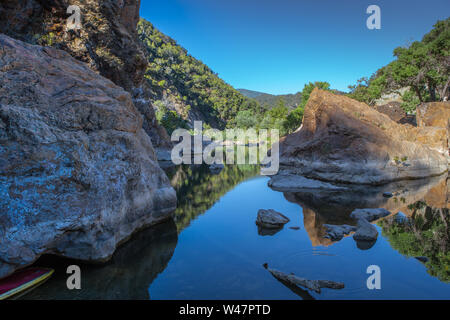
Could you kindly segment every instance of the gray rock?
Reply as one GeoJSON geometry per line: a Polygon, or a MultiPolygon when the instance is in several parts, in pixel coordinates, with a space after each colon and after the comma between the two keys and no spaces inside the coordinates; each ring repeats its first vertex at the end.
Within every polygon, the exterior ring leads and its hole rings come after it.
{"type": "Polygon", "coordinates": [[[355,241],[366,241],[370,242],[376,240],[378,235],[378,231],[377,230],[371,223],[364,219],[359,219],[357,225],[357,229],[353,237],[355,241]]]}
{"type": "Polygon", "coordinates": [[[383,195],[383,197],[389,198],[393,197],[393,194],[389,192],[384,192],[383,195]]]}
{"type": "Polygon", "coordinates": [[[330,239],[333,241],[337,241],[341,240],[344,236],[356,231],[356,227],[347,225],[335,225],[323,224],[326,229],[327,234],[325,237],[330,239]]]}
{"type": "Polygon", "coordinates": [[[176,195],[167,177],[158,165],[150,138],[142,128],[142,117],[133,104],[129,93],[95,72],[65,52],[51,48],[33,46],[0,34],[0,260],[0,279],[17,269],[31,264],[40,256],[47,253],[93,262],[101,262],[109,259],[119,244],[127,240],[133,233],[142,228],[169,218],[176,206],[176,195]]]}
{"type": "Polygon", "coordinates": [[[328,280],[311,280],[299,277],[293,274],[287,274],[277,270],[269,268],[267,264],[262,265],[277,279],[295,286],[300,286],[308,289],[313,291],[317,293],[321,293],[321,288],[338,289],[342,289],[345,287],[344,283],[336,282],[328,280]]]}
{"type": "Polygon", "coordinates": [[[259,209],[257,217],[256,224],[263,228],[272,229],[277,229],[281,228],[287,223],[291,220],[282,214],[272,209],[265,210],[263,209],[259,209]]]}
{"type": "Polygon", "coordinates": [[[320,180],[309,179],[302,176],[292,174],[282,174],[273,176],[269,182],[268,181],[268,186],[278,191],[285,191],[294,192],[304,190],[324,190],[343,191],[347,189],[346,187],[338,186],[334,185],[330,183],[319,181],[320,180]]]}
{"type": "Polygon", "coordinates": [[[364,219],[370,222],[374,221],[387,216],[391,214],[392,213],[387,210],[382,208],[371,209],[367,208],[368,209],[357,209],[353,211],[350,215],[350,217],[356,220],[363,219],[364,219]]]}

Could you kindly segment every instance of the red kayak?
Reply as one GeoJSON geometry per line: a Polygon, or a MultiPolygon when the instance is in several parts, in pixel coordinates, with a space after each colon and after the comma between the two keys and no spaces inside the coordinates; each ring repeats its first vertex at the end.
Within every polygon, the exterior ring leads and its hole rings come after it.
{"type": "Polygon", "coordinates": [[[9,276],[5,278],[0,280],[0,300],[4,300],[24,293],[31,289],[33,289],[42,284],[53,274],[54,270],[45,268],[29,268],[20,270],[9,276]]]}

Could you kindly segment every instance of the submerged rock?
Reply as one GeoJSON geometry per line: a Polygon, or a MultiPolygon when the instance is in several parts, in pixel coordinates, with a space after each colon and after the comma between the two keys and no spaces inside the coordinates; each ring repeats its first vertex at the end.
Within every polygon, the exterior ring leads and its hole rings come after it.
{"type": "Polygon", "coordinates": [[[446,128],[435,127],[417,127],[399,124],[365,104],[341,95],[337,95],[316,88],[311,94],[306,106],[301,129],[285,137],[280,140],[280,175],[287,173],[330,182],[340,182],[356,184],[366,184],[377,185],[399,180],[420,178],[443,174],[447,171],[447,155],[443,152],[448,149],[446,128]]]}
{"type": "Polygon", "coordinates": [[[286,282],[292,285],[304,287],[317,293],[321,293],[321,288],[338,289],[342,289],[345,287],[345,283],[336,282],[328,280],[310,280],[303,278],[301,278],[293,274],[287,274],[277,270],[269,268],[267,263],[262,266],[266,269],[277,279],[281,281],[286,282]]]}
{"type": "Polygon", "coordinates": [[[119,244],[129,238],[135,231],[168,218],[176,206],[176,195],[167,177],[158,165],[150,139],[142,128],[142,117],[133,105],[130,94],[88,68],[85,64],[74,59],[67,53],[53,48],[29,45],[0,34],[0,244],[0,278],[34,262],[42,254],[49,253],[82,260],[99,262],[109,259],[119,244]]]}
{"type": "Polygon", "coordinates": [[[259,209],[257,217],[256,224],[263,228],[272,229],[277,229],[281,228],[287,223],[291,220],[282,214],[272,209],[265,210],[263,209],[259,209]]]}

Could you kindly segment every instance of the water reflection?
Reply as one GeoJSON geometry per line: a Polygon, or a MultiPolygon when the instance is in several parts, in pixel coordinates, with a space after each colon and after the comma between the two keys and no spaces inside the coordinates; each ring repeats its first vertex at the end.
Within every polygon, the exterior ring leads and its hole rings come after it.
{"type": "Polygon", "coordinates": [[[114,299],[130,299],[141,300],[150,298],[148,288],[158,274],[165,269],[173,254],[177,243],[177,230],[173,220],[149,228],[140,232],[117,250],[112,259],[104,265],[88,265],[73,261],[46,256],[35,264],[42,266],[46,266],[56,269],[56,273],[47,283],[26,295],[23,299],[81,299],[85,300],[114,299]],[[68,290],[66,286],[67,275],[66,270],[68,266],[74,264],[81,266],[82,290],[68,290]]]}
{"type": "MultiPolygon", "coordinates": [[[[326,229],[323,224],[342,225],[356,225],[355,221],[349,217],[353,210],[360,208],[385,208],[394,214],[382,220],[377,223],[382,229],[382,235],[386,237],[393,248],[402,254],[409,257],[417,257],[425,263],[430,274],[437,277],[442,281],[448,282],[450,278],[450,252],[449,181],[447,176],[440,176],[427,179],[404,181],[378,187],[354,187],[344,191],[316,190],[317,191],[306,190],[302,192],[284,192],[284,196],[288,201],[299,204],[303,210],[304,225],[313,246],[331,246],[334,242],[326,237],[326,229]],[[387,191],[395,195],[391,198],[387,198],[382,195],[387,191]]],[[[358,248],[362,250],[369,250],[375,243],[357,243],[358,248]]]]}
{"type": "Polygon", "coordinates": [[[205,212],[210,208],[224,195],[239,183],[259,174],[260,168],[255,165],[227,165],[219,172],[213,171],[206,165],[185,165],[167,168],[166,172],[171,182],[177,193],[178,204],[175,212],[174,219],[179,233],[190,224],[190,222],[205,212]]]}

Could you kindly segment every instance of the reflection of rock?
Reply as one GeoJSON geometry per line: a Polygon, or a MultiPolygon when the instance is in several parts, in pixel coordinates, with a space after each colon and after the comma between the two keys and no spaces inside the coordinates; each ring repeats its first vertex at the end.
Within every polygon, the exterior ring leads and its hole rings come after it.
{"type": "Polygon", "coordinates": [[[258,225],[258,235],[263,236],[272,236],[276,234],[277,233],[282,230],[282,227],[278,228],[265,228],[258,225]]]}
{"type": "Polygon", "coordinates": [[[139,232],[128,242],[119,248],[108,263],[102,266],[81,264],[77,262],[55,258],[47,256],[38,261],[39,265],[56,268],[56,273],[47,283],[23,297],[25,299],[81,299],[85,300],[110,299],[149,299],[149,286],[157,276],[165,269],[173,254],[177,243],[177,230],[172,220],[139,232]],[[67,290],[66,283],[67,278],[66,267],[72,264],[80,265],[82,276],[82,290],[67,290]]]}
{"type": "Polygon", "coordinates": [[[170,217],[176,206],[176,195],[166,176],[157,164],[150,138],[142,128],[142,117],[134,106],[129,93],[91,70],[84,64],[74,59],[66,52],[47,47],[33,46],[0,34],[0,213],[0,278],[35,261],[42,254],[51,253],[73,258],[91,261],[105,261],[112,255],[117,245],[125,240],[138,229],[161,221],[170,217]]]}
{"type": "Polygon", "coordinates": [[[347,225],[333,225],[325,224],[323,225],[326,229],[327,236],[324,236],[334,241],[338,241],[342,239],[344,236],[348,235],[352,232],[356,232],[356,227],[347,225]]]}
{"type": "Polygon", "coordinates": [[[315,189],[328,190],[344,190],[348,189],[344,186],[337,186],[330,183],[323,182],[318,180],[309,179],[301,176],[291,175],[277,175],[272,177],[270,181],[268,182],[268,186],[275,190],[280,191],[286,191],[295,192],[295,190],[315,189]]]}
{"type": "Polygon", "coordinates": [[[378,236],[378,232],[376,228],[369,222],[365,219],[363,218],[358,220],[357,225],[357,229],[353,237],[356,241],[360,241],[371,242],[376,241],[376,240],[378,236]]]}
{"type": "Polygon", "coordinates": [[[279,229],[283,227],[284,225],[290,221],[287,217],[280,213],[272,209],[264,210],[266,209],[260,209],[258,212],[257,218],[256,220],[256,224],[262,228],[271,229],[279,229]]]}
{"type": "Polygon", "coordinates": [[[287,274],[277,270],[269,268],[267,264],[264,264],[264,268],[268,270],[276,279],[281,281],[286,282],[294,286],[300,286],[308,289],[313,291],[317,293],[321,293],[321,288],[338,289],[342,289],[345,287],[344,283],[341,283],[328,280],[312,280],[301,278],[293,274],[287,274]]]}
{"type": "MultiPolygon", "coordinates": [[[[362,208],[382,208],[394,213],[401,211],[408,215],[412,214],[409,205],[427,198],[432,198],[435,203],[443,203],[447,204],[447,180],[445,176],[439,176],[426,179],[396,182],[383,186],[378,187],[374,186],[370,187],[366,186],[362,187],[347,185],[348,190],[344,191],[336,190],[308,190],[292,192],[285,192],[284,195],[288,201],[299,204],[303,210],[304,225],[313,246],[323,245],[327,246],[333,243],[333,240],[327,238],[327,229],[324,225],[343,225],[356,226],[356,220],[349,216],[354,210],[362,208]],[[386,190],[398,190],[395,197],[389,198],[382,197],[382,193],[386,190]]],[[[380,210],[375,210],[383,216],[388,211],[380,210]]],[[[357,243],[359,247],[367,247],[367,243],[357,243]]]]}
{"type": "Polygon", "coordinates": [[[396,123],[387,116],[378,112],[365,104],[349,98],[320,90],[316,88],[312,93],[305,108],[305,112],[301,129],[285,137],[280,140],[280,174],[288,174],[299,175],[319,180],[361,184],[377,185],[399,180],[414,179],[443,174],[447,171],[447,159],[443,152],[447,147],[447,133],[444,128],[432,127],[416,127],[396,123]]]}

